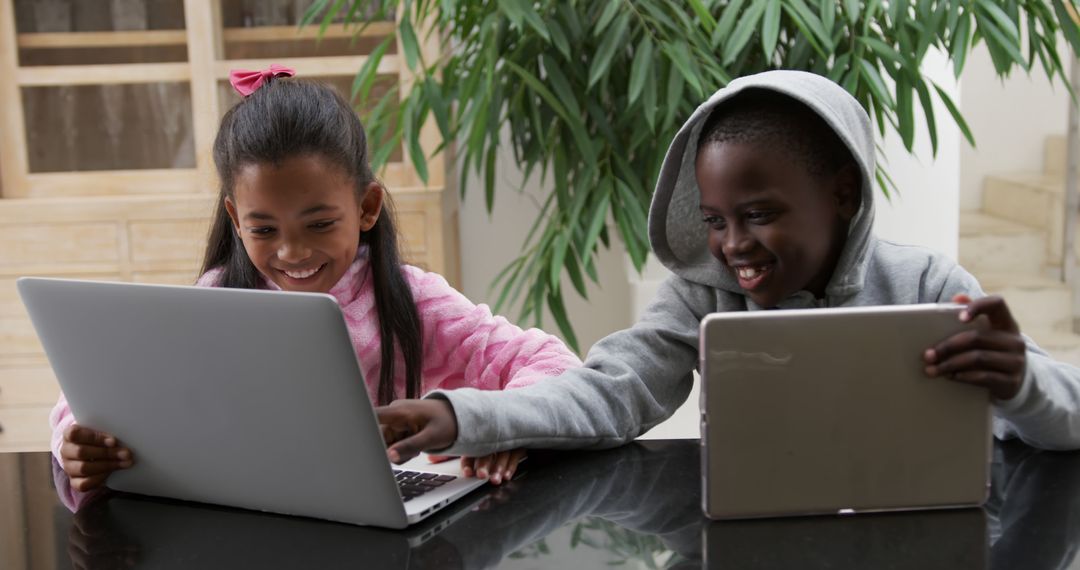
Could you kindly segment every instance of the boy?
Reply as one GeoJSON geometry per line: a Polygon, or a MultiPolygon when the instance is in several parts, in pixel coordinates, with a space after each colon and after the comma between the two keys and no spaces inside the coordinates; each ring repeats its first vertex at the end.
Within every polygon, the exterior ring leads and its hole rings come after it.
{"type": "Polygon", "coordinates": [[[820,76],[797,71],[772,71],[735,80],[700,106],[676,136],[663,163],[649,217],[650,240],[657,257],[673,272],[639,322],[596,343],[584,365],[541,385],[508,392],[440,391],[421,401],[400,401],[378,411],[394,443],[388,454],[397,462],[425,449],[447,448],[440,453],[479,455],[519,447],[606,447],[624,444],[667,418],[687,398],[698,361],[698,324],[708,312],[902,304],[955,301],[969,304],[961,319],[988,315],[990,329],[960,333],[925,351],[927,376],[985,386],[992,396],[995,435],[1002,439],[1019,437],[1030,445],[1050,449],[1080,449],[1080,369],[1054,361],[1021,333],[1002,298],[985,296],[976,280],[952,260],[924,248],[899,245],[872,236],[874,144],[870,120],[858,102],[839,86],[820,76]]]}

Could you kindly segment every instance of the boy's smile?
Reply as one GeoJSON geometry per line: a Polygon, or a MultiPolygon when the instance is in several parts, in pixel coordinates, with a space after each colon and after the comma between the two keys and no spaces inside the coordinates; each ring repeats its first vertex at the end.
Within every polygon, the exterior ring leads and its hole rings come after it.
{"type": "Polygon", "coordinates": [[[708,228],[710,252],[729,269],[739,285],[756,304],[765,308],[775,307],[780,301],[801,290],[808,290],[820,299],[831,277],[844,244],[849,223],[857,208],[859,179],[853,168],[828,176],[814,176],[782,147],[753,143],[713,142],[698,150],[696,176],[701,196],[701,211],[708,228]]]}

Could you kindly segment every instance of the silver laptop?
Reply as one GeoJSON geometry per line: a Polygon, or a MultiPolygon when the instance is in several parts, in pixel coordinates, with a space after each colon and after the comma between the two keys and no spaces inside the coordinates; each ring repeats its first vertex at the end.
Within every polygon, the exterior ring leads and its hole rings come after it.
{"type": "Polygon", "coordinates": [[[428,472],[392,468],[340,308],[330,295],[269,291],[21,278],[16,285],[78,423],[116,435],[135,454],[135,467],[111,474],[107,485],[117,490],[365,525],[401,528],[421,520],[485,483],[480,480],[461,477],[456,464],[435,466],[428,472]]]}
{"type": "Polygon", "coordinates": [[[711,314],[702,322],[700,339],[701,377],[703,504],[706,516],[717,519],[970,506],[983,503],[988,493],[991,440],[990,394],[983,388],[924,375],[923,351],[966,327],[983,325],[982,319],[965,325],[957,319],[961,306],[948,304],[711,314]]]}

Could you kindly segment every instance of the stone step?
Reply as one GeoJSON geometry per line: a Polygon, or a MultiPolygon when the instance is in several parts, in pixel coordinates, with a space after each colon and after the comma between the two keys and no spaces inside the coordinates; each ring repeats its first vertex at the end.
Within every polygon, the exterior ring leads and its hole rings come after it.
{"type": "Polygon", "coordinates": [[[959,226],[959,261],[965,268],[974,273],[981,271],[1016,272],[1042,272],[1047,260],[1041,253],[1045,250],[1046,234],[1038,229],[978,211],[961,211],[959,226]]]}
{"type": "Polygon", "coordinates": [[[986,293],[1002,295],[1008,303],[1010,311],[1019,324],[1022,330],[1043,330],[1066,331],[1071,327],[1072,293],[1064,283],[1038,274],[987,272],[974,273],[986,293]]]}
{"type": "Polygon", "coordinates": [[[1044,350],[1050,354],[1056,360],[1080,367],[1080,335],[1068,332],[1048,330],[1023,331],[1044,350]]]}
{"type": "MultiPolygon", "coordinates": [[[[983,195],[983,213],[1029,226],[1043,231],[1047,237],[1046,243],[1042,253],[1045,257],[1047,265],[1060,267],[1061,262],[1064,220],[1064,182],[1060,177],[1047,175],[1040,173],[1020,173],[988,176],[985,181],[983,195]]],[[[1080,252],[1080,239],[1074,246],[1076,252],[1080,252]]]]}

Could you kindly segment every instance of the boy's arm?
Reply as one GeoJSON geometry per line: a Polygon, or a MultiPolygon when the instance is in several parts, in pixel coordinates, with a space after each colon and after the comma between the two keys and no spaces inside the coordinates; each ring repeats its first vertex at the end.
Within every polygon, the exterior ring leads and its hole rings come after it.
{"type": "Polygon", "coordinates": [[[426,389],[433,387],[448,389],[467,387],[489,390],[497,390],[527,386],[541,379],[581,366],[581,360],[559,339],[538,329],[523,330],[500,316],[493,316],[487,305],[476,305],[448,284],[442,276],[406,266],[424,331],[423,375],[426,389]]]}
{"type": "MultiPolygon", "coordinates": [[[[1026,368],[1019,392],[1010,400],[993,400],[995,417],[994,434],[1000,439],[1019,438],[1028,444],[1042,449],[1059,450],[1080,449],[1080,368],[1054,360],[1024,334],[1023,338],[1026,345],[1026,368]]],[[[953,266],[937,301],[948,302],[957,294],[964,294],[974,298],[986,296],[976,279],[959,266],[953,266]]]]}
{"type": "MultiPolygon", "coordinates": [[[[589,353],[584,368],[573,369],[559,376],[534,385],[510,391],[496,392],[467,389],[434,392],[428,396],[449,401],[457,420],[457,439],[441,454],[482,455],[499,450],[523,447],[554,448],[612,447],[628,442],[670,416],[686,398],[692,385],[692,373],[697,364],[699,324],[704,315],[716,309],[716,296],[712,289],[673,277],[666,281],[640,321],[629,329],[617,332],[598,342],[589,353]]],[[[418,451],[406,447],[401,450],[403,459],[418,451]]]]}

